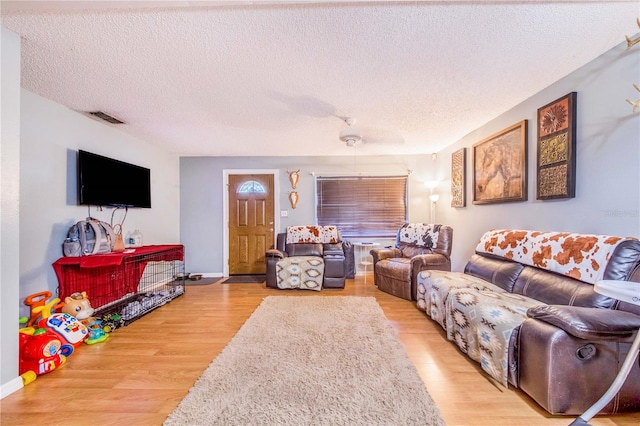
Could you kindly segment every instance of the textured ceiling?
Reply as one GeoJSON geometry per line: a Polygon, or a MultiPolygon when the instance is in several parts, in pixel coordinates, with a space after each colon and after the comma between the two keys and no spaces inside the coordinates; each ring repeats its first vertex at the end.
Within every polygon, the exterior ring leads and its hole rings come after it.
{"type": "Polygon", "coordinates": [[[22,85],[26,89],[78,111],[103,111],[126,122],[119,129],[182,155],[238,156],[243,155],[350,155],[354,152],[337,138],[346,125],[340,117],[354,117],[364,139],[357,154],[424,154],[438,151],[620,43],[638,31],[636,19],[640,14],[639,2],[471,2],[467,1],[393,2],[13,2],[2,1],[2,25],[22,35],[22,85]]]}

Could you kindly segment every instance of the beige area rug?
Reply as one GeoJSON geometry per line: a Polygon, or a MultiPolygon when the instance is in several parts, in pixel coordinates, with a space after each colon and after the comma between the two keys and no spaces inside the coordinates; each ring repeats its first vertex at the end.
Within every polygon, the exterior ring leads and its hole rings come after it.
{"type": "Polygon", "coordinates": [[[264,300],[225,348],[205,371],[173,413],[163,423],[168,425],[444,425],[438,410],[381,308],[373,297],[337,296],[270,296],[264,300]]]}

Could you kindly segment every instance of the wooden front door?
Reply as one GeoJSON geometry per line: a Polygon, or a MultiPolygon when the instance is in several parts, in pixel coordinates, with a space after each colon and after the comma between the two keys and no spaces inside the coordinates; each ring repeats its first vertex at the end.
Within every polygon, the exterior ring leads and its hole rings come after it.
{"type": "Polygon", "coordinates": [[[229,175],[229,271],[229,275],[266,274],[265,252],[274,242],[274,176],[266,174],[257,174],[255,175],[229,175]]]}

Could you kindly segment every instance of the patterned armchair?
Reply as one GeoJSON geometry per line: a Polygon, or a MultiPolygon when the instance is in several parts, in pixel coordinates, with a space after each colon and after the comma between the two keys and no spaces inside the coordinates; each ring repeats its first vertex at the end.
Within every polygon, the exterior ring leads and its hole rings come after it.
{"type": "Polygon", "coordinates": [[[451,271],[451,256],[453,230],[450,226],[416,223],[407,223],[400,228],[397,234],[395,248],[373,249],[369,252],[373,258],[374,282],[378,289],[407,300],[417,300],[417,275],[424,270],[436,270],[451,271]]]}

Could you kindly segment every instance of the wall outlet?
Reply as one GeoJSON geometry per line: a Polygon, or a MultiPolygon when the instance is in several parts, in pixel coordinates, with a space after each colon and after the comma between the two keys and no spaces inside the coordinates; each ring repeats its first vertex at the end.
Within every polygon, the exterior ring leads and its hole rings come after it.
{"type": "Polygon", "coordinates": [[[282,218],[283,217],[288,217],[288,211],[286,210],[281,210],[280,214],[282,218]]]}

